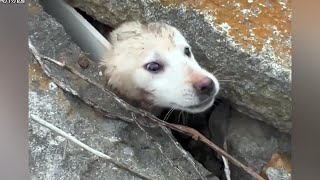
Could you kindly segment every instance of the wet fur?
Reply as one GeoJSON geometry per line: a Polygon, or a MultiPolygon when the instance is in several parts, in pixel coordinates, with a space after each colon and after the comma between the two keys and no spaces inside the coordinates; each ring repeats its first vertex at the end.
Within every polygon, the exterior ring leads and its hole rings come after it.
{"type": "Polygon", "coordinates": [[[112,45],[107,51],[102,64],[106,67],[105,74],[108,78],[108,86],[117,92],[128,101],[138,106],[152,112],[161,111],[162,108],[168,108],[175,107],[175,109],[184,110],[190,112],[201,112],[209,108],[213,103],[214,99],[205,107],[197,109],[187,108],[198,104],[199,102],[192,88],[192,83],[205,76],[212,78],[216,84],[216,88],[219,89],[219,84],[217,80],[214,76],[198,65],[192,54],[190,59],[184,56],[183,51],[185,46],[190,47],[186,40],[177,29],[164,23],[153,22],[155,23],[142,24],[138,22],[128,22],[121,25],[110,33],[109,40],[112,45]],[[169,67],[165,70],[164,75],[153,74],[143,69],[143,65],[153,60],[160,61],[169,67]]]}

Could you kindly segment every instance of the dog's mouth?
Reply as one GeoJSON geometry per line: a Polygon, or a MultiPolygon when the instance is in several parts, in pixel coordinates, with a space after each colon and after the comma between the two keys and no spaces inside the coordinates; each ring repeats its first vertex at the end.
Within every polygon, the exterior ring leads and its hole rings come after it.
{"type": "Polygon", "coordinates": [[[194,113],[199,113],[204,111],[208,109],[213,103],[215,99],[215,98],[216,97],[212,96],[210,97],[209,97],[199,103],[195,105],[187,106],[178,106],[179,108],[180,109],[187,112],[194,113]]]}
{"type": "Polygon", "coordinates": [[[192,109],[196,109],[206,106],[211,103],[214,99],[214,97],[210,97],[202,101],[198,104],[196,105],[187,106],[184,108],[192,109]]]}

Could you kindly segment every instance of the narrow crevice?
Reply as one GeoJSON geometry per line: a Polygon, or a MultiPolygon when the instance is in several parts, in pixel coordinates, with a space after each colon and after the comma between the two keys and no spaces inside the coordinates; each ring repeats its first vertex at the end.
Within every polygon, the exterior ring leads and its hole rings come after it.
{"type": "MultiPolygon", "coordinates": [[[[202,113],[195,114],[191,114],[184,112],[178,111],[174,111],[170,116],[167,121],[171,123],[182,124],[191,127],[195,129],[205,136],[210,140],[223,149],[223,145],[226,140],[228,125],[230,117],[230,111],[231,111],[229,103],[226,99],[219,98],[211,108],[206,111],[202,113]]],[[[221,180],[226,180],[224,169],[224,165],[221,156],[204,144],[189,137],[173,131],[174,136],[184,149],[188,151],[196,160],[202,164],[205,168],[211,172],[221,180]]],[[[168,113],[165,111],[160,118],[164,117],[168,113]]]]}
{"type": "MultiPolygon", "coordinates": [[[[219,99],[212,108],[203,113],[195,114],[189,114],[184,112],[178,111],[174,111],[169,117],[167,121],[172,123],[181,124],[191,127],[197,130],[213,142],[222,148],[226,137],[227,122],[228,122],[225,115],[212,119],[212,113],[222,104],[223,104],[227,101],[223,99],[219,99]]],[[[225,180],[224,167],[223,162],[220,156],[214,151],[204,144],[199,141],[195,141],[190,137],[185,136],[179,133],[172,131],[174,136],[184,149],[188,151],[192,156],[214,175],[218,177],[221,180],[225,180]]],[[[80,9],[76,8],[74,9],[80,14],[96,29],[107,39],[109,34],[113,29],[113,28],[96,20],[85,12],[80,9]]],[[[163,119],[169,111],[165,110],[159,118],[163,119]]],[[[228,113],[228,110],[224,110],[219,113],[228,113]]]]}
{"type": "Polygon", "coordinates": [[[85,18],[91,25],[107,39],[109,34],[114,28],[112,28],[112,27],[102,23],[96,20],[85,12],[78,8],[75,8],[75,10],[85,18]]]}

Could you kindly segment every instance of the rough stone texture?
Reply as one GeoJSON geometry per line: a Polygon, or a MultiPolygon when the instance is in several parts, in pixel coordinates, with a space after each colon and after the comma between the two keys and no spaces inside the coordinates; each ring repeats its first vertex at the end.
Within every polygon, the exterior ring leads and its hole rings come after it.
{"type": "MultiPolygon", "coordinates": [[[[134,168],[137,172],[147,175],[156,179],[183,179],[188,178],[195,179],[199,178],[198,174],[191,164],[186,160],[185,156],[168,136],[160,129],[145,129],[145,132],[135,125],[117,120],[106,119],[76,98],[66,94],[53,83],[49,81],[36,64],[30,64],[30,85],[29,100],[30,114],[35,114],[50,122],[79,139],[79,140],[96,149],[107,154],[121,162],[129,165],[134,168]]],[[[29,130],[30,134],[30,164],[31,175],[35,179],[107,179],[140,179],[124,170],[117,167],[105,160],[97,157],[49,130],[30,120],[29,130]]],[[[206,172],[203,168],[200,168],[203,173],[206,172]]]]}
{"type": "Polygon", "coordinates": [[[231,100],[236,106],[238,110],[274,126],[283,132],[290,132],[292,125],[290,117],[291,107],[291,100],[290,96],[291,90],[291,0],[264,1],[260,0],[255,1],[247,0],[233,1],[191,0],[184,1],[174,0],[68,0],[72,6],[79,8],[101,22],[114,27],[128,20],[153,21],[163,21],[180,29],[192,45],[194,53],[199,62],[212,72],[217,70],[216,74],[222,81],[222,95],[231,100]],[[233,82],[223,82],[224,79],[231,79],[233,82]]]}
{"type": "MultiPolygon", "coordinates": [[[[208,172],[177,144],[169,133],[160,128],[148,128],[139,126],[135,123],[109,119],[105,118],[102,113],[96,111],[82,101],[87,100],[109,112],[118,113],[128,117],[133,117],[105,93],[80,78],[49,62],[45,63],[48,71],[55,78],[65,83],[72,93],[79,95],[79,97],[74,96],[62,90],[46,76],[40,66],[32,60],[29,67],[29,102],[30,114],[36,115],[55,125],[90,146],[113,157],[118,161],[127,164],[138,172],[156,179],[199,179],[201,174],[207,176],[208,172]]],[[[105,160],[94,155],[71,142],[67,142],[64,138],[31,120],[29,124],[30,156],[31,179],[141,179],[121,168],[117,167],[105,160]]],[[[83,58],[83,54],[79,47],[73,43],[60,24],[43,11],[36,1],[29,1],[29,39],[31,43],[40,54],[66,63],[87,77],[102,83],[104,78],[99,75],[99,67],[90,60],[88,68],[82,69],[78,63],[79,57],[83,58]]]]}
{"type": "Polygon", "coordinates": [[[291,180],[291,174],[287,171],[284,169],[279,169],[270,167],[270,168],[267,169],[267,173],[269,180],[291,180]]]}
{"type": "MultiPolygon", "coordinates": [[[[288,134],[279,132],[273,127],[264,123],[250,118],[233,110],[230,121],[230,125],[227,139],[228,143],[228,152],[236,158],[253,169],[254,171],[259,172],[261,171],[264,164],[269,161],[270,157],[277,152],[282,152],[291,153],[291,138],[288,134]]],[[[248,180],[252,178],[246,174],[235,166],[231,165],[231,171],[232,179],[243,180],[248,180]]]]}

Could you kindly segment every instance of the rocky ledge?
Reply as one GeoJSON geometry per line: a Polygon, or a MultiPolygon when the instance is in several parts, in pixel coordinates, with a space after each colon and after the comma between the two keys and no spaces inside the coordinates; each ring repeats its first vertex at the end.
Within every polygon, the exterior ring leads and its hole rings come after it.
{"type": "Polygon", "coordinates": [[[291,58],[291,0],[253,0],[228,1],[220,0],[190,0],[184,1],[176,0],[67,0],[71,5],[82,10],[97,20],[114,28],[127,20],[152,21],[163,21],[176,27],[181,30],[191,44],[196,57],[201,64],[218,76],[222,83],[222,95],[231,100],[238,110],[254,118],[265,122],[284,132],[290,133],[292,126],[291,115],[291,58]]]}
{"type": "Polygon", "coordinates": [[[30,156],[29,164],[31,179],[43,179],[47,180],[66,179],[146,179],[142,177],[153,179],[198,179],[203,178],[210,173],[200,164],[176,142],[168,130],[161,128],[145,128],[136,123],[106,118],[97,108],[103,109],[107,112],[112,112],[132,119],[131,113],[118,106],[116,101],[107,94],[78,76],[67,71],[56,64],[42,59],[45,66],[44,70],[35,60],[41,56],[65,63],[75,69],[87,78],[103,83],[105,79],[98,73],[102,71],[98,65],[88,59],[77,45],[70,38],[59,23],[44,11],[37,1],[29,1],[29,18],[28,22],[29,32],[29,47],[31,52],[29,70],[29,113],[39,117],[56,126],[84,143],[97,150],[108,155],[136,172],[134,173],[122,167],[117,166],[106,159],[101,158],[82,148],[51,130],[30,119],[29,128],[30,156]],[[90,63],[86,66],[80,65],[84,62],[90,63]],[[92,103],[88,105],[83,101],[92,103]]]}

